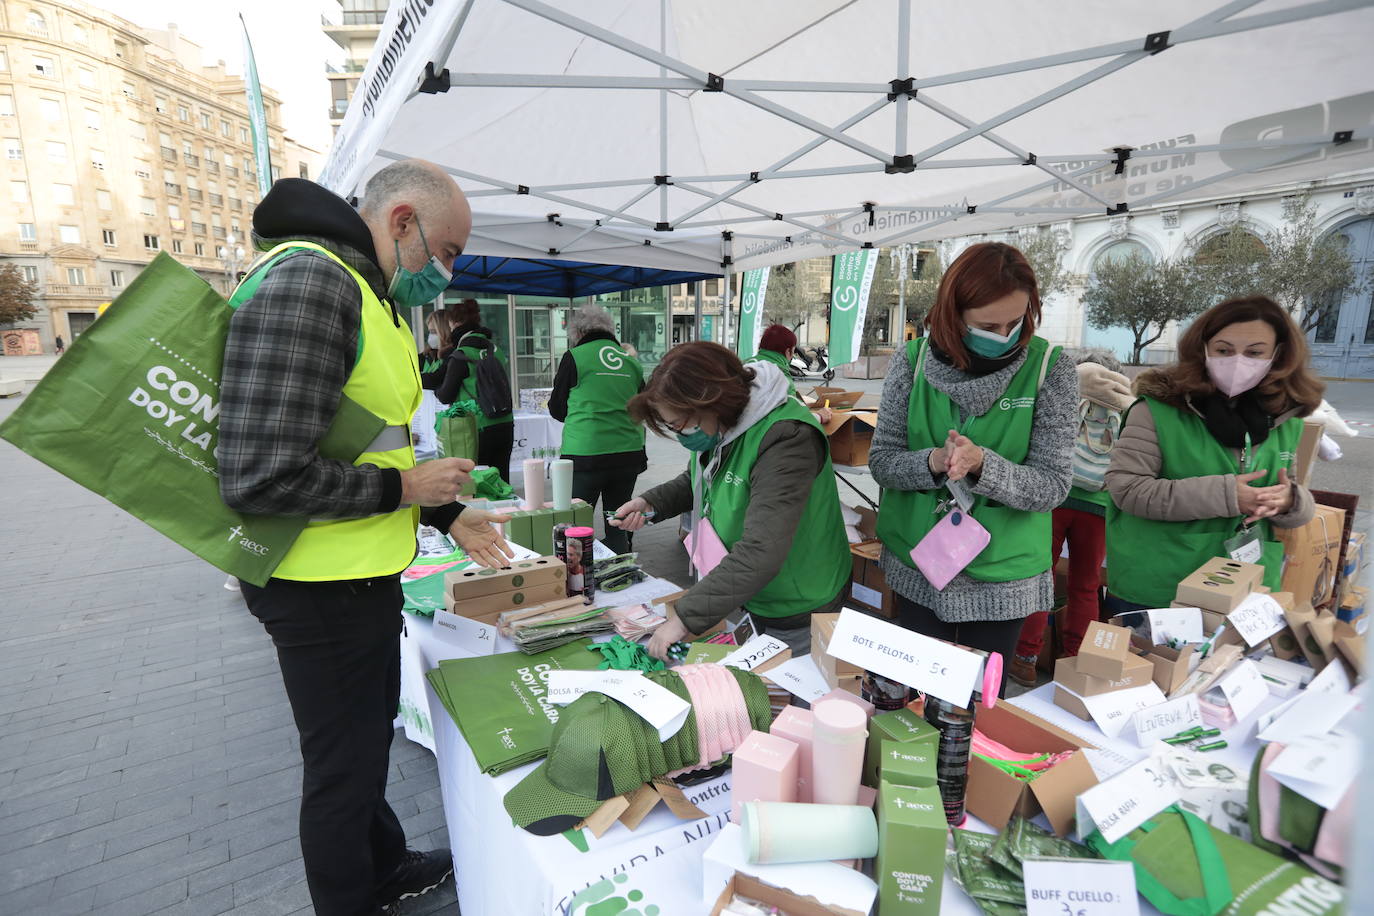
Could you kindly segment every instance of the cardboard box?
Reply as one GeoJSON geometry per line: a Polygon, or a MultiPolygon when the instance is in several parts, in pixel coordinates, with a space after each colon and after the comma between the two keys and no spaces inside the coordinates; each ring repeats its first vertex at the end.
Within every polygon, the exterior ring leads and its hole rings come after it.
{"type": "Polygon", "coordinates": [[[471,568],[459,570],[451,570],[445,573],[445,590],[454,596],[456,601],[550,583],[561,582],[566,585],[567,572],[563,562],[552,556],[544,556],[536,558],[514,561],[500,568],[471,568]]]}
{"type": "Polygon", "coordinates": [[[896,742],[911,745],[913,751],[922,750],[934,759],[938,750],[939,733],[924,718],[909,709],[904,708],[877,714],[870,720],[862,783],[877,788],[879,781],[879,769],[884,742],[896,742]]]}
{"type": "Polygon", "coordinates": [[[867,465],[877,421],[877,412],[871,411],[834,410],[831,421],[823,426],[829,442],[832,462],[836,464],[861,467],[867,465]]]}
{"type": "Polygon", "coordinates": [[[1083,700],[1068,690],[1062,684],[1056,683],[1053,698],[1054,704],[1085,721],[1092,721],[1092,716],[1083,700]]]}
{"type": "Polygon", "coordinates": [[[1361,587],[1355,586],[1349,589],[1336,611],[1338,620],[1347,623],[1352,623],[1366,612],[1368,597],[1368,589],[1361,587]]]}
{"type": "Polygon", "coordinates": [[[1132,642],[1133,649],[1153,664],[1153,680],[1166,696],[1181,687],[1191,672],[1193,665],[1194,647],[1190,645],[1178,650],[1162,645],[1151,645],[1149,640],[1133,635],[1132,642]]]}
{"type": "Polygon", "coordinates": [[[1295,609],[1285,611],[1285,616],[1297,642],[1299,650],[1311,667],[1316,671],[1321,671],[1330,660],[1323,649],[1314,638],[1310,630],[1310,623],[1317,618],[1317,612],[1309,602],[1299,602],[1295,609]]]}
{"type": "Polygon", "coordinates": [[[1260,565],[1240,562],[1224,557],[1213,557],[1178,584],[1175,601],[1179,606],[1197,607],[1222,613],[1231,611],[1249,594],[1263,584],[1264,568],[1260,565]]]}
{"type": "Polygon", "coordinates": [[[876,539],[849,545],[852,557],[852,570],[849,606],[864,610],[888,619],[896,619],[897,613],[894,593],[887,583],[880,562],[882,543],[876,539]]]}
{"type": "Polygon", "coordinates": [[[801,916],[867,916],[855,910],[821,904],[816,898],[800,896],[786,889],[773,886],[755,877],[737,871],[717,898],[711,911],[711,916],[719,916],[737,895],[777,908],[779,912],[801,916]]]}
{"type": "Polygon", "coordinates": [[[567,597],[565,582],[546,582],[538,585],[487,595],[457,599],[447,590],[444,596],[445,608],[454,614],[474,619],[492,618],[507,610],[538,605],[567,597]]]}
{"type": "Polygon", "coordinates": [[[1099,782],[1082,749],[1093,746],[1084,744],[1068,732],[1000,699],[992,709],[978,708],[977,726],[983,734],[1009,747],[1040,752],[1071,752],[1068,757],[1029,783],[1023,782],[977,757],[970,759],[967,799],[968,810],[995,830],[1003,828],[1014,813],[1030,819],[1043,811],[1055,832],[1061,836],[1067,835],[1074,825],[1076,797],[1099,782]]]}
{"type": "Polygon", "coordinates": [[[882,740],[880,746],[879,780],[914,787],[937,787],[936,754],[923,743],[882,740]]]}
{"type": "Polygon", "coordinates": [[[1087,628],[1076,659],[1077,671],[1085,675],[1111,681],[1121,680],[1125,677],[1128,664],[1131,658],[1130,645],[1131,632],[1129,628],[1092,621],[1087,628]]]}
{"type": "Polygon", "coordinates": [[[1274,529],[1275,536],[1284,545],[1285,561],[1281,589],[1293,593],[1297,601],[1310,603],[1315,609],[1325,606],[1333,600],[1339,567],[1345,518],[1345,510],[1317,504],[1313,519],[1306,525],[1292,529],[1274,529]]]}
{"type": "Polygon", "coordinates": [[[1144,657],[1133,654],[1127,659],[1123,678],[1111,680],[1086,675],[1079,670],[1076,657],[1067,657],[1056,660],[1054,671],[1054,681],[1081,697],[1089,697],[1119,690],[1142,686],[1153,679],[1154,665],[1144,657]]]}
{"type": "Polygon", "coordinates": [[[850,391],[841,388],[824,386],[815,386],[808,395],[815,400],[814,407],[823,407],[827,405],[834,411],[846,411],[852,409],[863,396],[863,391],[850,391]]]}
{"type": "Polygon", "coordinates": [[[1302,486],[1309,487],[1324,426],[1320,421],[1305,419],[1296,454],[1294,479],[1302,486]]]}
{"type": "MultiPolygon", "coordinates": [[[[861,678],[863,673],[862,669],[848,662],[837,659],[827,654],[827,648],[838,622],[839,613],[815,613],[811,619],[811,654],[828,685],[833,689],[842,686],[841,681],[861,678]]],[[[858,693],[857,688],[851,692],[858,693]]]]}
{"type": "Polygon", "coordinates": [[[886,916],[937,916],[940,909],[948,827],[939,790],[932,787],[913,787],[884,782],[879,789],[878,810],[879,845],[874,874],[879,886],[879,912],[886,916]]]}
{"type": "Polygon", "coordinates": [[[1353,681],[1362,677],[1365,670],[1365,638],[1350,623],[1339,621],[1335,624],[1334,637],[1334,644],[1353,681]]]}

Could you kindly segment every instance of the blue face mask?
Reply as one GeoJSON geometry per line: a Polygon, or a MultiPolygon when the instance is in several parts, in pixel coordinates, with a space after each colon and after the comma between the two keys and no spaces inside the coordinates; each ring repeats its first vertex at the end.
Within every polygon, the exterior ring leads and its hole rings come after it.
{"type": "Polygon", "coordinates": [[[705,452],[714,448],[720,441],[721,437],[719,433],[713,434],[707,434],[698,426],[689,431],[680,431],[676,433],[676,438],[682,446],[694,452],[705,452]]]}
{"type": "Polygon", "coordinates": [[[962,338],[965,347],[974,354],[991,359],[1003,356],[1019,344],[1019,338],[1024,318],[1013,327],[1009,335],[1005,336],[975,328],[968,328],[962,338]]]}
{"type": "Polygon", "coordinates": [[[426,254],[430,255],[428,262],[417,274],[402,266],[398,240],[394,240],[396,257],[396,268],[388,288],[388,296],[398,308],[410,308],[424,305],[431,302],[447,288],[452,278],[451,271],[430,253],[418,216],[416,222],[426,254]]]}

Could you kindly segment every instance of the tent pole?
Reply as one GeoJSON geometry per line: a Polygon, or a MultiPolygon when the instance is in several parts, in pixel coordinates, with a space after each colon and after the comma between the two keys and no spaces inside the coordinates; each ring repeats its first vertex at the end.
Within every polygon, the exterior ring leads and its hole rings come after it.
{"type": "Polygon", "coordinates": [[[703,321],[703,281],[697,280],[692,283],[694,291],[694,315],[695,327],[693,339],[698,341],[703,339],[701,334],[703,321]]]}
{"type": "Polygon", "coordinates": [[[509,372],[510,378],[512,404],[518,409],[520,402],[520,396],[519,349],[517,340],[516,311],[515,303],[517,297],[513,294],[507,294],[507,324],[511,351],[509,355],[511,368],[515,371],[509,372]]]}
{"type": "Polygon", "coordinates": [[[731,296],[732,268],[728,263],[725,267],[723,282],[722,315],[722,342],[728,347],[731,340],[731,296]]]}

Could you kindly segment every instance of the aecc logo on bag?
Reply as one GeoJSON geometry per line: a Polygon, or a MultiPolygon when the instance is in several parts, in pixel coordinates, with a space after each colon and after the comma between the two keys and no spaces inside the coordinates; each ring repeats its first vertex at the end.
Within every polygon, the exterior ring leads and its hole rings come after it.
{"type": "Polygon", "coordinates": [[[238,538],[238,545],[241,549],[259,556],[266,556],[270,552],[270,548],[245,537],[241,537],[242,530],[242,526],[236,526],[230,530],[228,540],[231,542],[238,538]]]}
{"type": "Polygon", "coordinates": [[[1031,397],[1025,397],[1011,398],[1005,397],[1000,400],[999,406],[1002,411],[1021,408],[1033,408],[1035,405],[1035,398],[1031,397]]]}

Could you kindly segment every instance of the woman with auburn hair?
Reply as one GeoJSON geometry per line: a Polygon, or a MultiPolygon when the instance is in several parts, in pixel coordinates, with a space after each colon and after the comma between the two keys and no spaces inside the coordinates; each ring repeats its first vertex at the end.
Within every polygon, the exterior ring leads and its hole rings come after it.
{"type": "Polygon", "coordinates": [[[629,401],[629,414],[662,437],[672,433],[691,453],[688,469],[678,477],[621,505],[612,523],[631,532],[643,526],[648,512],[656,523],[692,511],[694,541],[699,545],[713,533],[728,553],[676,602],[676,615],[656,630],[649,644],[649,653],[664,659],[671,644],[708,629],[741,605],[751,613],[756,629],[784,641],[797,656],[810,652],[810,614],[837,610],[846,595],[852,565],[825,435],[812,413],[790,394],[789,380],[777,366],[766,362],[743,363],[731,350],[712,342],[693,342],[672,348],[654,371],[644,391],[629,401]]]}
{"type": "Polygon", "coordinates": [[[1054,606],[1050,551],[1051,513],[1069,494],[1078,393],[1075,365],[1035,333],[1042,311],[1034,272],[1020,250],[1002,243],[979,243],[967,248],[946,271],[926,323],[928,336],[911,341],[894,355],[885,383],[869,463],[876,481],[884,488],[877,532],[883,543],[882,567],[896,598],[900,624],[922,634],[1001,654],[1011,661],[1024,617],[1054,606]],[[966,484],[973,501],[968,515],[991,534],[988,546],[940,588],[918,568],[911,552],[950,511],[948,485],[966,484]]]}
{"type": "Polygon", "coordinates": [[[1271,527],[1300,527],[1314,516],[1314,501],[1309,491],[1289,478],[1305,418],[1319,406],[1325,385],[1308,370],[1308,343],[1287,312],[1267,297],[1229,299],[1200,315],[1180,338],[1177,363],[1140,374],[1134,388],[1140,397],[1127,414],[1104,481],[1115,503],[1107,509],[1108,603],[1118,611],[1169,606],[1178,583],[1212,557],[1227,556],[1264,565],[1266,587],[1280,588],[1283,547],[1272,539],[1271,527]]]}

